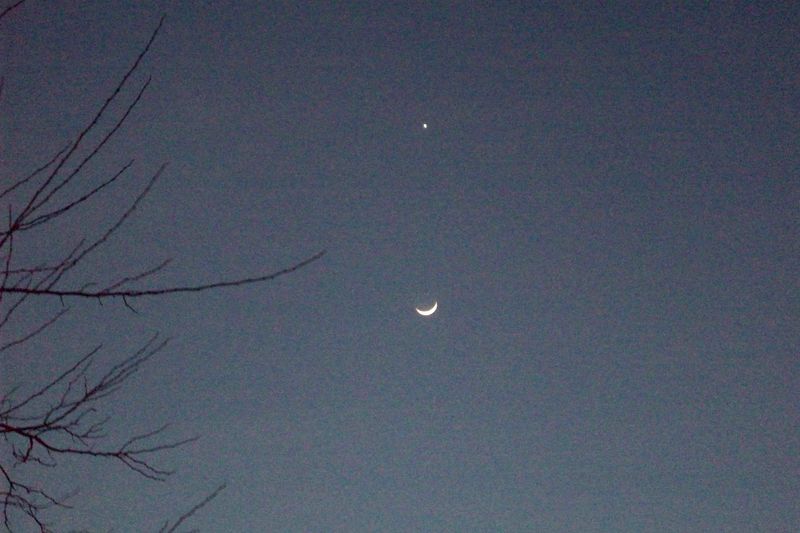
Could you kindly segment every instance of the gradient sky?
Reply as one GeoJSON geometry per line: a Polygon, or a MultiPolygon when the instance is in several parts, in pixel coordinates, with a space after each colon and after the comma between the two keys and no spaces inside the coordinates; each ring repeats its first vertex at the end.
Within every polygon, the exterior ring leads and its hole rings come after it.
{"type": "MultiPolygon", "coordinates": [[[[191,523],[205,531],[298,531],[790,532],[800,528],[800,363],[800,150],[800,15],[792,2],[615,4],[449,3],[207,2],[29,1],[2,22],[0,68],[6,81],[0,106],[1,180],[28,172],[79,132],[130,64],[164,12],[167,22],[135,81],[153,75],[152,87],[125,127],[86,176],[97,180],[133,157],[135,173],[73,218],[30,241],[20,257],[36,257],[102,231],[163,161],[170,167],[135,217],[85,269],[64,281],[64,289],[144,269],[170,256],[174,263],[149,285],[205,282],[271,272],[325,249],[325,258],[290,276],[260,286],[134,302],[138,316],[119,303],[68,302],[72,311],[58,328],[0,362],[2,384],[31,382],[67,366],[97,342],[106,343],[99,364],[113,364],[158,331],[173,340],[109,405],[116,439],[172,421],[171,436],[201,435],[203,439],[157,461],[179,470],[166,484],[147,482],[115,464],[69,463],[55,475],[65,487],[80,487],[75,510],[57,517],[58,526],[132,532],[158,529],[224,481],[229,487],[191,523]],[[414,305],[439,301],[434,317],[418,317],[414,305]]],[[[35,308],[43,313],[60,307],[56,300],[35,308]]]]}

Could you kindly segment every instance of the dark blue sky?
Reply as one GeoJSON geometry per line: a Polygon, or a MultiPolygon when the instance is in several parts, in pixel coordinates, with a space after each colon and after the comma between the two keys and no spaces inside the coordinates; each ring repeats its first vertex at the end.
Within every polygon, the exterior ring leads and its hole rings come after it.
{"type": "Polygon", "coordinates": [[[172,256],[174,264],[150,284],[212,281],[278,270],[326,248],[325,258],[283,279],[245,289],[136,301],[137,316],[118,303],[71,302],[70,318],[32,348],[0,359],[0,384],[25,382],[67,365],[97,342],[105,342],[103,361],[111,364],[158,331],[174,340],[112,403],[117,438],[172,420],[174,436],[199,433],[202,439],[162,459],[179,470],[166,485],[144,482],[115,464],[67,464],[60,481],[82,488],[74,511],[58,516],[60,526],[134,532],[158,528],[225,480],[229,487],[192,522],[205,531],[486,531],[620,532],[791,531],[798,529],[800,288],[799,9],[789,3],[666,3],[659,7],[508,3],[427,4],[222,2],[29,2],[2,22],[1,178],[23,175],[76,134],[109,93],[166,11],[166,23],[136,80],[153,75],[149,93],[87,177],[91,181],[135,157],[134,175],[49,233],[31,237],[24,258],[66,247],[81,235],[98,235],[163,161],[170,167],[135,217],[84,270],[63,281],[65,288],[141,270],[172,256]],[[440,308],[431,319],[415,315],[414,306],[437,300],[440,308]]]}

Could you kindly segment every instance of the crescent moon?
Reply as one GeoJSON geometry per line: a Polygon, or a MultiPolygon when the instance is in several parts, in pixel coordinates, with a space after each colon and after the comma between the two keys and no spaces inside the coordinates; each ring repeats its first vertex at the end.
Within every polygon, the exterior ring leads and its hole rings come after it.
{"type": "Polygon", "coordinates": [[[419,315],[424,316],[429,316],[435,313],[437,309],[438,305],[438,302],[435,302],[433,306],[429,309],[425,309],[415,308],[416,311],[419,315]]]}

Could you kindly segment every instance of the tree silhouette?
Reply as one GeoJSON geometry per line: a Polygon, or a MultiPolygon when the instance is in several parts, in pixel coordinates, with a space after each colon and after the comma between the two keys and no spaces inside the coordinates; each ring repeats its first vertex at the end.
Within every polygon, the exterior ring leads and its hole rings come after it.
{"type": "MultiPolygon", "coordinates": [[[[65,285],[65,275],[80,266],[118,232],[149,193],[166,168],[166,164],[157,169],[123,211],[96,239],[82,238],[56,259],[39,258],[26,247],[27,237],[36,229],[55,239],[59,222],[66,214],[82,208],[127,173],[134,161],[128,162],[99,181],[84,170],[96,158],[137,107],[150,84],[150,76],[140,83],[126,103],[121,103],[165,22],[163,16],[139,53],[105,101],[72,140],[27,175],[0,180],[0,198],[6,205],[6,221],[0,235],[0,358],[15,350],[29,350],[30,341],[47,334],[49,329],[72,309],[66,304],[83,300],[118,301],[135,313],[131,300],[266,282],[295,271],[321,258],[322,251],[286,268],[265,274],[201,284],[133,289],[167,267],[169,259],[145,270],[126,274],[102,285],[97,281],[78,287],[65,285]],[[15,332],[17,314],[35,299],[58,298],[62,307],[52,316],[41,318],[31,330],[15,332]],[[102,132],[101,120],[115,115],[112,125],[102,132]],[[20,265],[21,250],[27,259],[20,265]]],[[[172,473],[155,462],[158,453],[187,444],[197,438],[166,439],[166,426],[130,436],[120,445],[112,444],[106,428],[113,414],[104,409],[104,401],[114,394],[157,353],[164,349],[168,341],[155,334],[133,353],[98,374],[92,366],[103,345],[94,346],[75,358],[73,364],[37,385],[25,384],[0,391],[0,511],[3,523],[10,532],[21,524],[35,525],[41,532],[50,531],[43,514],[50,508],[68,509],[69,494],[59,496],[37,479],[37,470],[57,467],[65,457],[116,461],[144,478],[163,481],[172,473]]],[[[172,523],[165,522],[160,531],[173,532],[223,489],[222,485],[172,523]]],[[[20,0],[0,10],[0,23],[24,2],[20,0]]],[[[0,78],[0,98],[4,83],[0,78]]],[[[36,358],[33,349],[27,357],[36,358]]]]}

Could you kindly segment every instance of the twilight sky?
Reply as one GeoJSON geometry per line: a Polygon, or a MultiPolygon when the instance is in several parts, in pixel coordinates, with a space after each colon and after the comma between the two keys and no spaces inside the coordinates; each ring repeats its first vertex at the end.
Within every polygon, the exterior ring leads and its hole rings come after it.
{"type": "MultiPolygon", "coordinates": [[[[172,421],[171,436],[201,435],[202,439],[156,461],[179,470],[165,485],[144,481],[117,465],[76,462],[50,474],[67,488],[80,488],[73,512],[57,515],[57,527],[129,532],[155,530],[225,481],[229,487],[191,523],[205,531],[402,531],[693,532],[796,531],[800,522],[800,360],[800,109],[800,9],[789,2],[635,5],[501,3],[253,2],[30,1],[0,25],[0,71],[5,81],[0,109],[0,181],[27,173],[77,134],[108,95],[165,12],[166,24],[133,84],[154,77],[145,99],[87,175],[92,184],[132,157],[134,174],[62,224],[34,237],[15,253],[32,258],[63,251],[84,235],[99,236],[163,161],[170,167],[134,218],[84,270],[64,280],[64,289],[112,279],[173,258],[170,268],[142,287],[207,282],[275,271],[325,249],[325,258],[291,275],[260,286],[134,302],[135,315],[120,303],[68,302],[71,311],[60,325],[26,349],[0,358],[0,387],[32,383],[54,374],[98,342],[105,343],[97,371],[136,349],[156,330],[173,340],[108,406],[116,439],[172,421]],[[437,301],[440,309],[429,319],[416,315],[413,307],[437,301]]],[[[61,303],[42,302],[25,320],[35,323],[61,303]]]]}

